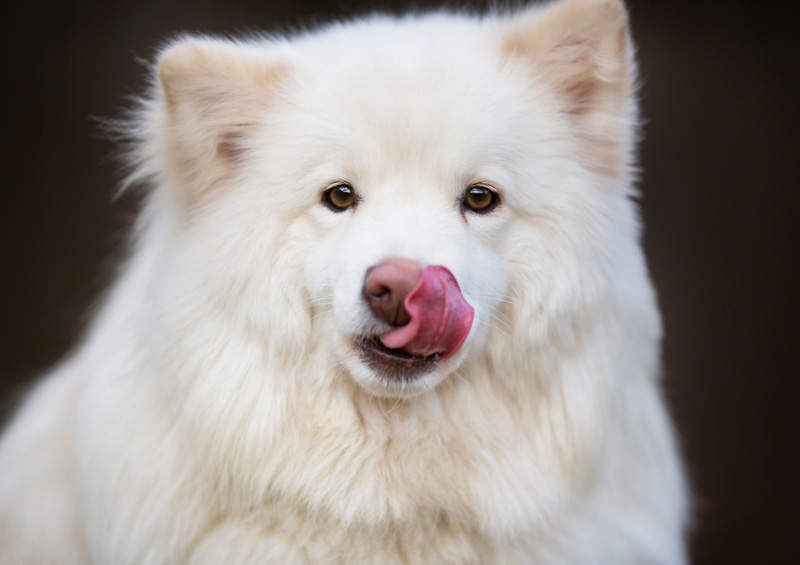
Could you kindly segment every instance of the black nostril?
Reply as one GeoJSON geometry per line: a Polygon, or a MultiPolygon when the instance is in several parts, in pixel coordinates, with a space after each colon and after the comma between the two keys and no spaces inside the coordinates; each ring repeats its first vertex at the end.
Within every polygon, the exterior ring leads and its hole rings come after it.
{"type": "Polygon", "coordinates": [[[389,287],[383,286],[379,289],[369,289],[365,286],[364,291],[364,295],[373,314],[378,318],[385,321],[393,326],[401,326],[407,324],[410,320],[403,303],[405,296],[398,296],[398,293],[392,291],[389,287]]]}
{"type": "Polygon", "coordinates": [[[368,299],[375,299],[380,298],[380,299],[384,298],[387,294],[391,295],[391,289],[386,286],[380,286],[380,288],[372,290],[368,290],[365,285],[365,292],[368,296],[368,299]]]}

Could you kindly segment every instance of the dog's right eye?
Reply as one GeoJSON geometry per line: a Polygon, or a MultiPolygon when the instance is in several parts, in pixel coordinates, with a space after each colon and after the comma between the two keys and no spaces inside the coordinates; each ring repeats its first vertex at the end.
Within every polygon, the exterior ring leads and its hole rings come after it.
{"type": "Polygon", "coordinates": [[[322,203],[326,205],[329,209],[335,212],[341,212],[349,208],[355,204],[357,199],[356,194],[352,186],[345,183],[340,183],[326,190],[322,195],[322,203]]]}
{"type": "Polygon", "coordinates": [[[480,184],[474,184],[466,189],[462,197],[462,209],[465,208],[474,213],[481,214],[485,214],[491,212],[499,203],[499,197],[496,192],[487,186],[480,184]]]}

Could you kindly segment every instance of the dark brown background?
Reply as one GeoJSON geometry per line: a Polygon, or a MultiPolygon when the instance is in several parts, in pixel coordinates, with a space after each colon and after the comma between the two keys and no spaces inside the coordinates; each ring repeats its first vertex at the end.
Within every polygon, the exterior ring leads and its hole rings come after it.
{"type": "MultiPolygon", "coordinates": [[[[641,155],[645,244],[665,319],[665,387],[680,434],[697,500],[697,527],[691,544],[694,564],[789,563],[797,522],[797,423],[798,369],[795,325],[798,279],[793,270],[798,181],[796,157],[798,54],[792,16],[776,5],[736,2],[629,0],[643,77],[642,109],[647,121],[641,155]]],[[[0,222],[0,256],[4,264],[0,285],[0,359],[0,417],[8,412],[33,378],[63,355],[88,320],[93,302],[108,282],[138,202],[131,194],[114,203],[111,197],[118,175],[110,155],[114,145],[104,139],[92,118],[118,116],[127,96],[142,91],[144,72],[136,58],[149,58],[160,41],[179,31],[233,33],[320,21],[376,8],[376,3],[307,1],[294,8],[252,0],[231,5],[146,0],[126,3],[88,2],[66,8],[29,2],[12,14],[7,50],[7,114],[4,191],[0,222]]],[[[405,3],[392,1],[382,6],[397,10],[405,3]]]]}

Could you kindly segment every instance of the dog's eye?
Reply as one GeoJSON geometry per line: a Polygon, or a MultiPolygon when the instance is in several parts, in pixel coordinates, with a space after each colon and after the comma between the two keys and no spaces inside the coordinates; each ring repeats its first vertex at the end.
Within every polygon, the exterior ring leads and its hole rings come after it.
{"type": "Polygon", "coordinates": [[[483,185],[476,184],[467,188],[462,199],[463,206],[473,212],[481,214],[487,213],[494,209],[499,202],[499,197],[495,191],[483,185]]]}
{"type": "Polygon", "coordinates": [[[356,195],[354,189],[349,185],[345,183],[340,183],[326,190],[322,196],[322,203],[335,212],[340,212],[349,208],[355,204],[356,200],[356,195]]]}

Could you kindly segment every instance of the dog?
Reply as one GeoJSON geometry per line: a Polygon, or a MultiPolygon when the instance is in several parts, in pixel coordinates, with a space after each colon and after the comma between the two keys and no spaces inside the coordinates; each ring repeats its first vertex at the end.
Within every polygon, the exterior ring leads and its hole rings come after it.
{"type": "Polygon", "coordinates": [[[167,44],[154,61],[152,87],[124,127],[130,141],[128,185],[149,187],[128,258],[87,334],[74,352],[34,388],[4,433],[0,447],[0,561],[5,563],[190,564],[336,563],[535,564],[684,564],[688,490],[659,382],[661,323],[644,259],[635,197],[636,67],[625,7],[619,0],[560,0],[486,15],[439,12],[395,17],[375,15],[285,37],[263,36],[239,40],[186,35],[167,44]]]}

